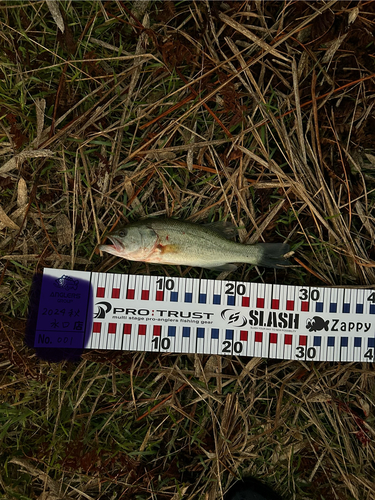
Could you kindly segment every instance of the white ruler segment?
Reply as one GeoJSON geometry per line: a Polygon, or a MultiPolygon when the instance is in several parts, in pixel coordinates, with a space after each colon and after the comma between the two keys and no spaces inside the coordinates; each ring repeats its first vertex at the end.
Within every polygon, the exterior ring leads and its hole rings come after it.
{"type": "Polygon", "coordinates": [[[323,361],[373,361],[375,354],[375,291],[368,289],[312,288],[298,286],[182,278],[172,278],[161,276],[127,275],[51,269],[45,269],[43,279],[35,338],[35,347],[73,347],[93,349],[253,356],[271,358],[323,361]]]}

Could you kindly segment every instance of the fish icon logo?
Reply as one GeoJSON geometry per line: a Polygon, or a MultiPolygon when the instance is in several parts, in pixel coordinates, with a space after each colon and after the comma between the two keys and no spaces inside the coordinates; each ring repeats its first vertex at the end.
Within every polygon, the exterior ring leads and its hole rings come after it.
{"type": "Polygon", "coordinates": [[[67,291],[72,290],[77,290],[77,288],[79,284],[79,280],[77,279],[73,279],[73,278],[66,275],[64,275],[54,281],[54,285],[67,291]]]}
{"type": "Polygon", "coordinates": [[[108,302],[103,301],[96,304],[97,310],[97,311],[94,316],[95,319],[104,319],[106,314],[111,310],[112,306],[112,305],[108,302]]]}
{"type": "Polygon", "coordinates": [[[329,320],[325,320],[319,316],[315,316],[311,319],[307,319],[306,324],[306,328],[311,332],[323,331],[322,330],[328,331],[329,329],[328,324],[329,326],[329,320]]]}

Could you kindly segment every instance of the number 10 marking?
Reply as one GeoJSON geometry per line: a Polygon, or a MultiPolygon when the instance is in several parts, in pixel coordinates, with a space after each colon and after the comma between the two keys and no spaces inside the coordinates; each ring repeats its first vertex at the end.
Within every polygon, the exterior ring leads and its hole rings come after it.
{"type": "MultiPolygon", "coordinates": [[[[169,338],[167,337],[163,337],[165,338],[160,339],[160,345],[161,349],[166,350],[170,348],[171,342],[169,338]]],[[[159,337],[154,337],[151,341],[152,344],[154,349],[157,350],[159,349],[159,337]]]]}

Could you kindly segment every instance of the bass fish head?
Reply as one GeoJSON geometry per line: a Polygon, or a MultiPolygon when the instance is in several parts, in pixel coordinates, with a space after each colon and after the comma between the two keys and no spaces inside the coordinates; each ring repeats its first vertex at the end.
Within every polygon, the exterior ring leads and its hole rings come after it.
{"type": "Polygon", "coordinates": [[[154,230],[144,225],[130,225],[119,228],[107,236],[111,241],[113,245],[100,245],[98,249],[119,257],[125,258],[129,260],[143,260],[148,257],[158,244],[158,237],[154,230]]]}

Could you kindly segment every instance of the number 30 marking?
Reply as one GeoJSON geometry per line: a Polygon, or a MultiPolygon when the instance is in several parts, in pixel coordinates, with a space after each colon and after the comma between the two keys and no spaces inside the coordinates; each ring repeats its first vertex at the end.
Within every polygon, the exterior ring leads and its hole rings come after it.
{"type": "Polygon", "coordinates": [[[319,290],[315,289],[311,290],[310,295],[308,289],[304,288],[303,288],[298,292],[300,292],[299,296],[300,300],[306,301],[307,300],[310,298],[311,300],[315,301],[319,300],[320,295],[319,290]]]}
{"type": "Polygon", "coordinates": [[[316,348],[314,347],[310,347],[306,350],[307,349],[303,346],[299,346],[295,349],[297,350],[296,356],[298,359],[305,358],[303,357],[307,356],[307,358],[311,359],[315,358],[316,354],[316,348]]]}

